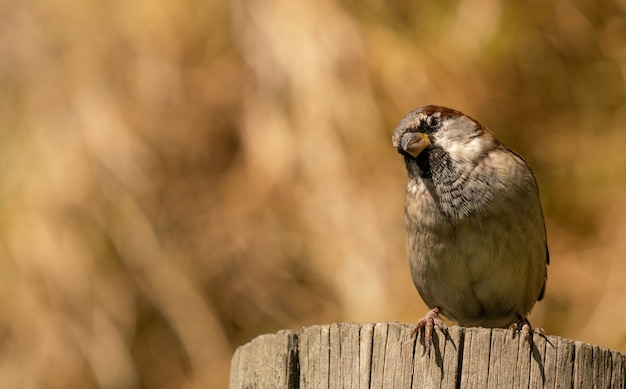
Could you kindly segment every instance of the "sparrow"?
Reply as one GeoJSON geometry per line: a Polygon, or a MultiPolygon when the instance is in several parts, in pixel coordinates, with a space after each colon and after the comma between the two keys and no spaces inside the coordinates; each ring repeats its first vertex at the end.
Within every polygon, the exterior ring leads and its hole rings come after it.
{"type": "MultiPolygon", "coordinates": [[[[536,302],[543,298],[546,286],[549,256],[544,218],[535,176],[523,158],[496,139],[490,130],[477,121],[459,111],[441,106],[428,105],[411,111],[400,122],[393,132],[393,147],[403,156],[408,176],[405,203],[406,243],[412,279],[421,297],[431,310],[416,325],[414,333],[424,326],[425,345],[430,346],[434,327],[447,330],[439,314],[463,326],[478,326],[492,328],[509,328],[519,331],[524,340],[528,341],[532,328],[526,318],[536,302]]],[[[531,332],[544,334],[539,327],[531,332]]]]}

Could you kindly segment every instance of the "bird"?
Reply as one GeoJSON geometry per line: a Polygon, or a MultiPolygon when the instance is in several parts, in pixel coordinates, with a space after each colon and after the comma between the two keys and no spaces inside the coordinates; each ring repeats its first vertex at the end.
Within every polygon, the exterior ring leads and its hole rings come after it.
{"type": "Polygon", "coordinates": [[[413,283],[430,311],[418,321],[413,334],[424,328],[425,345],[430,346],[434,329],[448,330],[440,315],[465,327],[510,328],[528,342],[532,334],[544,334],[543,328],[531,328],[527,316],[537,301],[542,300],[546,291],[547,271],[550,260],[543,212],[536,178],[525,160],[498,140],[489,129],[476,120],[455,109],[434,105],[429,105],[412,110],[399,122],[392,135],[393,147],[403,156],[408,178],[405,199],[406,246],[413,283]]]}

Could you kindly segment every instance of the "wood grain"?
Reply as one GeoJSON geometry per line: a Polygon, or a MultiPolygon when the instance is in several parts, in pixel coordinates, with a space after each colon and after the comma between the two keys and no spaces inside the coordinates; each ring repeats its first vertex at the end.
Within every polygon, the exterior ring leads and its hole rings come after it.
{"type": "Polygon", "coordinates": [[[421,331],[417,339],[412,333],[413,325],[396,323],[358,324],[352,323],[335,323],[304,328],[298,333],[284,329],[273,335],[262,335],[236,350],[232,360],[230,378],[230,388],[458,388],[625,388],[626,357],[618,352],[597,346],[553,336],[534,336],[532,344],[528,344],[508,330],[496,329],[450,327],[446,333],[436,330],[430,350],[425,348],[421,331]]]}

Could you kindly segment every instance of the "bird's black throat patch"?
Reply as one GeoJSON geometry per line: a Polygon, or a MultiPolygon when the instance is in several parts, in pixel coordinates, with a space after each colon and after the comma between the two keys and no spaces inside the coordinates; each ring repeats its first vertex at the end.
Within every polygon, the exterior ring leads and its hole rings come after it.
{"type": "Polygon", "coordinates": [[[420,170],[420,177],[427,179],[431,179],[435,176],[438,177],[444,177],[449,176],[456,171],[456,169],[450,156],[441,146],[436,145],[432,145],[416,157],[415,160],[420,170]]]}

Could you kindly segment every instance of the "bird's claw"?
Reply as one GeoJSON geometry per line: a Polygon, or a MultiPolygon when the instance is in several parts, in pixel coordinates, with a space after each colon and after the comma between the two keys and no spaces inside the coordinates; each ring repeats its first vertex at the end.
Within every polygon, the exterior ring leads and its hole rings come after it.
{"type": "Polygon", "coordinates": [[[534,328],[533,330],[529,322],[526,318],[522,318],[520,317],[517,322],[515,322],[508,328],[513,331],[514,331],[513,335],[515,335],[515,331],[519,331],[520,335],[522,338],[524,343],[530,343],[530,339],[531,333],[533,334],[545,336],[545,332],[543,328],[534,328]]]}
{"type": "Polygon", "coordinates": [[[417,334],[420,329],[425,328],[424,339],[426,350],[430,350],[430,348],[432,341],[432,335],[435,327],[436,327],[445,332],[448,329],[444,322],[440,319],[438,315],[440,311],[435,307],[428,312],[425,317],[419,320],[416,325],[412,332],[412,336],[413,335],[417,334]]]}

